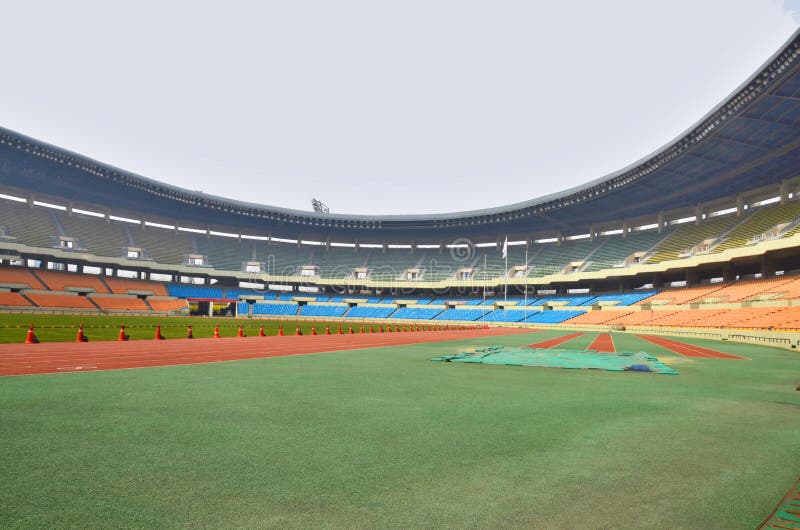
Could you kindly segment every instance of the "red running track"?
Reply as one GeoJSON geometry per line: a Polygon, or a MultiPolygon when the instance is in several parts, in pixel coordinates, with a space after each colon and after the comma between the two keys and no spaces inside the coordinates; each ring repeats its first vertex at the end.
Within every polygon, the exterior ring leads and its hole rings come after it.
{"type": "Polygon", "coordinates": [[[600,333],[594,340],[587,348],[587,350],[591,350],[599,352],[608,353],[616,353],[615,346],[612,337],[610,333],[600,333]]]}
{"type": "Polygon", "coordinates": [[[459,330],[432,332],[325,335],[281,336],[209,339],[174,339],[159,341],[140,340],[123,342],[109,341],[81,343],[0,344],[0,376],[72,372],[204,363],[369,348],[491,337],[530,332],[524,329],[491,328],[475,330],[459,330]]]}
{"type": "Polygon", "coordinates": [[[566,342],[583,335],[582,331],[547,340],[541,341],[524,347],[530,348],[534,348],[543,349],[552,348],[566,342]]]}
{"type": "Polygon", "coordinates": [[[729,354],[665,338],[656,336],[641,335],[637,335],[637,337],[667,349],[679,355],[689,357],[728,359],[743,360],[748,360],[747,358],[729,354]]]}

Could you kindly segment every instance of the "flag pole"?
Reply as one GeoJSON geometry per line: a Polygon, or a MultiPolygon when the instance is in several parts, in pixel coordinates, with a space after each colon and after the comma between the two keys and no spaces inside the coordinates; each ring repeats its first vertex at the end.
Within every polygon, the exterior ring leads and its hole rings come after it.
{"type": "Polygon", "coordinates": [[[485,251],[484,253],[484,261],[483,274],[484,278],[483,285],[483,302],[485,306],[486,298],[486,283],[487,273],[486,266],[487,256],[485,251]]]}
{"type": "Polygon", "coordinates": [[[524,275],[524,315],[523,322],[525,322],[527,318],[527,305],[528,301],[527,290],[527,280],[528,274],[527,270],[528,266],[528,244],[526,240],[525,249],[525,260],[523,273],[524,275]]]}
{"type": "Polygon", "coordinates": [[[506,235],[504,242],[503,251],[503,255],[505,259],[505,264],[504,287],[504,302],[508,303],[507,302],[507,295],[508,281],[507,283],[508,275],[507,277],[508,269],[508,239],[506,235]]]}

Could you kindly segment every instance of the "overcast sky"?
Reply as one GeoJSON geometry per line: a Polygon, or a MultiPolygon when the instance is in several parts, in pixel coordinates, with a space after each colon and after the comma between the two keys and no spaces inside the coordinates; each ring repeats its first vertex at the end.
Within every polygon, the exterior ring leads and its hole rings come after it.
{"type": "Polygon", "coordinates": [[[338,213],[392,214],[461,211],[514,203],[572,187],[624,167],[673,139],[729,94],[779,48],[798,26],[798,0],[540,1],[422,1],[128,2],[2,2],[3,65],[0,80],[0,125],[157,180],[216,195],[308,211],[314,196],[338,213]]]}

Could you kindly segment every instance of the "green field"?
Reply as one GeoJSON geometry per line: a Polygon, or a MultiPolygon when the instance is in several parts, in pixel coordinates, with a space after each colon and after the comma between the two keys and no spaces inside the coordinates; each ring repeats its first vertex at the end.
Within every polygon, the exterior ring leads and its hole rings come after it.
{"type": "Polygon", "coordinates": [[[90,340],[117,340],[121,324],[125,325],[126,334],[133,340],[149,340],[154,338],[156,326],[162,325],[162,334],[167,338],[184,338],[187,333],[187,326],[191,325],[193,329],[193,337],[204,338],[212,337],[215,325],[219,324],[221,337],[236,336],[239,324],[243,326],[243,332],[250,337],[258,334],[260,326],[264,326],[265,335],[274,335],[278,333],[279,326],[283,326],[284,334],[294,334],[297,326],[303,334],[309,334],[313,325],[321,335],[328,324],[332,333],[336,332],[339,325],[343,325],[343,331],[347,333],[349,325],[353,325],[355,333],[359,331],[360,322],[316,322],[288,320],[280,322],[267,320],[195,317],[153,317],[62,315],[40,315],[0,314],[0,344],[7,343],[24,342],[29,324],[33,322],[36,336],[43,342],[55,342],[74,341],[80,324],[84,324],[84,329],[90,340]]]}
{"type": "Polygon", "coordinates": [[[335,527],[382,528],[756,528],[798,477],[800,460],[800,355],[792,351],[698,340],[693,343],[754,359],[749,361],[682,358],[625,333],[613,336],[618,350],[645,350],[679,371],[679,375],[474,365],[430,362],[432,357],[495,344],[519,346],[567,333],[550,331],[529,335],[197,365],[0,378],[0,472],[0,527],[149,528],[335,527]]]}

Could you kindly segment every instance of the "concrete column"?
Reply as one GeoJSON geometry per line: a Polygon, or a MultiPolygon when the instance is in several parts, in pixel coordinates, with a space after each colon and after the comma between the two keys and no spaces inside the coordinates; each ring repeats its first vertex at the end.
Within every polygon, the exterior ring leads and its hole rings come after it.
{"type": "Polygon", "coordinates": [[[785,204],[788,200],[789,188],[789,184],[788,180],[782,180],[780,186],[779,190],[780,196],[780,204],[785,204]]]}
{"type": "Polygon", "coordinates": [[[735,274],[731,262],[727,262],[722,264],[722,276],[724,282],[731,282],[735,280],[735,274]]]}
{"type": "Polygon", "coordinates": [[[653,288],[658,289],[659,289],[663,288],[664,284],[663,279],[663,275],[660,273],[654,273],[652,279],[653,288]]]}
{"type": "Polygon", "coordinates": [[[736,203],[736,216],[739,217],[743,214],[744,210],[744,201],[742,193],[737,194],[736,203]]]}
{"type": "Polygon", "coordinates": [[[762,277],[766,278],[775,276],[776,267],[774,258],[765,253],[761,258],[761,271],[762,277]]]}
{"type": "Polygon", "coordinates": [[[658,214],[657,219],[658,229],[658,233],[662,233],[664,227],[665,221],[665,217],[663,211],[659,211],[658,214]]]}

